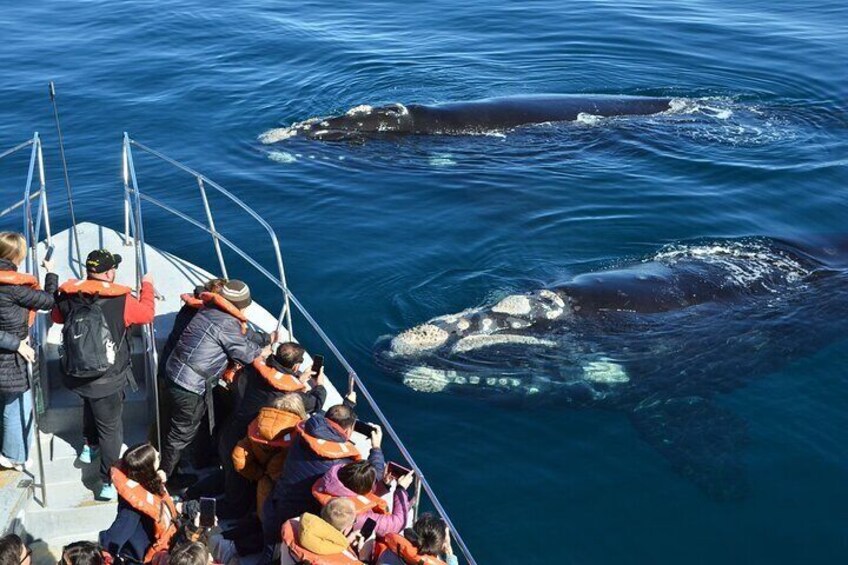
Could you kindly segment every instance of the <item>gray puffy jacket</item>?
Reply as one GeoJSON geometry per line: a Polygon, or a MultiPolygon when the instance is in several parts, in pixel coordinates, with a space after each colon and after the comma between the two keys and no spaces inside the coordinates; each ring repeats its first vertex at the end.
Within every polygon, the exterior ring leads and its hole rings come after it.
{"type": "Polygon", "coordinates": [[[241,323],[237,318],[213,306],[206,306],[197,313],[183,332],[167,361],[166,368],[166,378],[180,387],[203,396],[222,376],[231,359],[247,366],[260,355],[262,348],[269,343],[269,336],[249,329],[243,334],[241,323]]]}

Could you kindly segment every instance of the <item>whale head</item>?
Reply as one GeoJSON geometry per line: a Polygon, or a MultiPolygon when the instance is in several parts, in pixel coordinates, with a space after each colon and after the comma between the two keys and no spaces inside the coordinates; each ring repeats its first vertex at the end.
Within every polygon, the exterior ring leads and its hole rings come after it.
{"type": "Polygon", "coordinates": [[[379,107],[374,107],[363,105],[352,108],[342,115],[321,119],[314,119],[297,125],[298,133],[310,139],[324,141],[353,141],[382,134],[403,133],[411,131],[412,127],[412,117],[408,109],[403,104],[392,104],[379,107]]]}
{"type": "Polygon", "coordinates": [[[492,306],[471,309],[435,318],[406,330],[383,342],[378,349],[378,361],[387,370],[400,376],[405,385],[422,392],[438,392],[448,389],[475,390],[481,392],[513,392],[532,395],[555,388],[575,399],[594,399],[605,386],[629,381],[624,369],[613,361],[585,348],[581,342],[575,339],[570,327],[574,317],[567,298],[547,289],[533,293],[507,296],[492,306]]]}

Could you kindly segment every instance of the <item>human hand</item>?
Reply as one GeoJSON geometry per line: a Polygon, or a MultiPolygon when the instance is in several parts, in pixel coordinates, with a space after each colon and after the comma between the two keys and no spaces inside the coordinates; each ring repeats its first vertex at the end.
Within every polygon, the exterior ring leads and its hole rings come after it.
{"type": "Polygon", "coordinates": [[[451,542],[450,528],[446,527],[445,542],[443,548],[443,552],[448,556],[452,556],[453,552],[451,542]]]}
{"type": "Polygon", "coordinates": [[[147,273],[145,274],[144,274],[141,280],[142,284],[147,283],[154,285],[154,278],[152,274],[148,273],[147,273]]]}
{"type": "Polygon", "coordinates": [[[414,471],[410,471],[410,472],[397,479],[397,485],[406,490],[408,490],[412,483],[414,479],[414,471]]]}
{"type": "Polygon", "coordinates": [[[272,344],[277,343],[279,338],[279,332],[275,330],[276,331],[271,332],[270,336],[269,336],[271,345],[272,344]]]}
{"type": "Polygon", "coordinates": [[[356,406],[357,400],[357,394],[355,391],[351,391],[345,398],[351,403],[356,406]]]}
{"type": "Polygon", "coordinates": [[[321,368],[317,376],[315,377],[316,381],[316,385],[320,386],[325,384],[326,379],[323,366],[321,368]]]}
{"type": "Polygon", "coordinates": [[[167,483],[167,478],[168,480],[166,473],[161,469],[160,469],[156,471],[156,472],[163,484],[167,483]]]}
{"type": "Polygon", "coordinates": [[[373,430],[370,436],[371,442],[373,448],[380,448],[383,436],[382,428],[378,425],[372,424],[373,430]]]}
{"type": "Polygon", "coordinates": [[[51,259],[50,261],[46,260],[42,261],[41,266],[48,272],[54,272],[54,270],[55,262],[51,259]]]}
{"type": "Polygon", "coordinates": [[[29,363],[34,363],[36,356],[35,350],[29,345],[28,338],[21,341],[16,351],[29,363]]]}

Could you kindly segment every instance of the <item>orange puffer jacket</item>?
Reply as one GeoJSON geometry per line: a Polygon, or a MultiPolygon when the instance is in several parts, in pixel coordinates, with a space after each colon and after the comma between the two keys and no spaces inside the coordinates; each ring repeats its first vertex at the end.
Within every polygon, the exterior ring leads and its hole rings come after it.
{"type": "Polygon", "coordinates": [[[276,481],[282,473],[289,447],[295,437],[295,426],[302,420],[298,415],[271,407],[264,407],[249,426],[247,436],[240,441],[232,452],[232,458],[235,469],[246,478],[257,483],[257,508],[262,519],[261,510],[276,481]]]}

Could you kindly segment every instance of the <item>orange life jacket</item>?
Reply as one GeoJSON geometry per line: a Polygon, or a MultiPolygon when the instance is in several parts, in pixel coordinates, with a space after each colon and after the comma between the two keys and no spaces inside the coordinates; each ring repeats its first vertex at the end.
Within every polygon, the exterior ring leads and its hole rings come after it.
{"type": "Polygon", "coordinates": [[[299,545],[298,541],[298,537],[300,529],[300,519],[290,519],[283,524],[282,531],[282,541],[284,546],[283,551],[287,547],[292,556],[297,563],[307,563],[310,565],[362,565],[361,561],[347,552],[329,555],[319,555],[308,550],[299,545]]]}
{"type": "MultiPolygon", "coordinates": [[[[351,441],[339,442],[317,438],[311,435],[305,431],[305,421],[298,423],[296,429],[297,433],[301,436],[311,450],[315,453],[327,459],[335,459],[352,458],[357,461],[363,458],[356,447],[351,441]]],[[[334,423],[328,421],[331,425],[334,423]]]]}
{"type": "MultiPolygon", "coordinates": [[[[358,515],[372,510],[377,513],[384,514],[388,514],[388,505],[386,501],[375,494],[375,493],[371,492],[364,495],[342,496],[340,498],[346,498],[352,502],[358,515]]],[[[327,492],[323,476],[315,482],[312,488],[312,493],[314,497],[323,507],[327,504],[334,498],[340,497],[327,492]]]]}
{"type": "Polygon", "coordinates": [[[201,308],[204,304],[202,300],[196,297],[191,293],[185,293],[180,295],[181,300],[187,305],[193,308],[197,309],[201,308]]]}
{"type": "MultiPolygon", "coordinates": [[[[26,273],[20,273],[16,271],[0,271],[0,284],[4,285],[27,286],[35,290],[39,290],[40,288],[38,281],[34,276],[26,273]]],[[[28,325],[32,326],[35,320],[36,314],[36,310],[29,310],[28,321],[28,325]]]]}
{"type": "Polygon", "coordinates": [[[287,412],[279,411],[280,418],[286,418],[289,422],[284,422],[279,433],[272,439],[266,439],[261,432],[259,426],[259,417],[255,418],[250,424],[248,428],[247,437],[253,442],[257,444],[273,448],[285,448],[290,447],[296,434],[295,429],[297,425],[301,422],[301,418],[295,414],[287,412]],[[285,425],[290,422],[290,426],[285,425]]]}
{"type": "Polygon", "coordinates": [[[419,555],[418,549],[408,540],[404,537],[396,533],[392,533],[387,535],[383,538],[383,542],[388,550],[396,554],[402,561],[408,565],[446,565],[446,563],[437,557],[425,555],[419,555]]]}
{"type": "Polygon", "coordinates": [[[159,551],[167,551],[171,540],[177,532],[176,521],[179,515],[172,499],[167,493],[163,496],[155,495],[146,490],[138,483],[128,478],[121,467],[116,465],[111,469],[111,478],[119,496],[137,511],[152,519],[154,526],[154,538],[144,557],[144,563],[150,563],[159,551]],[[170,520],[163,520],[163,515],[170,512],[170,520]]]}
{"type": "Polygon", "coordinates": [[[304,390],[306,387],[297,377],[292,374],[279,371],[269,365],[261,359],[257,359],[253,361],[252,366],[269,385],[276,390],[283,392],[298,392],[304,390]]]}
{"type": "Polygon", "coordinates": [[[58,292],[66,294],[88,294],[103,297],[114,297],[121,296],[131,293],[131,288],[119,284],[91,279],[82,280],[70,279],[64,283],[59,287],[58,292]]]}
{"type": "MultiPolygon", "coordinates": [[[[207,307],[214,307],[234,317],[240,321],[242,334],[246,334],[247,330],[247,320],[242,311],[237,308],[229,301],[219,294],[208,292],[202,292],[199,297],[200,302],[207,307]]],[[[237,377],[242,368],[241,364],[232,360],[220,378],[228,383],[233,383],[237,377]]]]}

